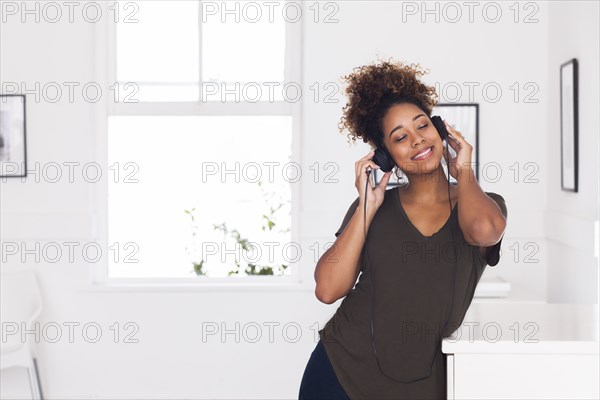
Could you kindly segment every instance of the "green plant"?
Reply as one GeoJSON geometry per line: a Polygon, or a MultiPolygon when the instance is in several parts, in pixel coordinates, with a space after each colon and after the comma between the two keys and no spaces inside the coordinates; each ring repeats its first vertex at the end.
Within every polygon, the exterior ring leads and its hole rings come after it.
{"type": "MultiPolygon", "coordinates": [[[[196,238],[198,230],[198,227],[194,213],[196,209],[195,207],[190,210],[184,210],[185,213],[189,215],[191,219],[192,235],[192,239],[194,250],[192,257],[195,258],[197,253],[196,248],[196,238]]],[[[201,256],[199,261],[195,261],[192,259],[193,272],[197,274],[195,275],[202,276],[207,275],[203,269],[204,265],[204,261],[201,256]]],[[[190,253],[187,245],[186,250],[190,253]]]]}
{"type": "MultiPolygon", "coordinates": [[[[262,223],[261,228],[262,231],[273,231],[276,227],[280,233],[286,233],[290,231],[289,227],[283,229],[278,225],[276,213],[286,205],[286,201],[279,198],[279,203],[271,204],[268,199],[274,199],[278,193],[274,192],[267,193],[264,188],[260,179],[257,184],[265,201],[268,211],[261,216],[262,223]]],[[[269,265],[261,265],[248,262],[246,266],[242,266],[236,257],[234,269],[228,271],[227,276],[240,275],[242,272],[248,275],[268,275],[283,274],[290,265],[282,264],[273,266],[269,265]]],[[[232,239],[243,251],[248,252],[256,249],[255,245],[252,244],[253,242],[246,238],[236,229],[229,229],[225,222],[218,224],[212,224],[214,230],[222,231],[224,239],[232,239]]],[[[195,207],[190,210],[183,210],[191,216],[192,230],[192,235],[195,245],[198,228],[194,215],[195,207]]],[[[204,260],[200,259],[198,262],[192,261],[194,272],[198,275],[207,275],[203,270],[204,264],[204,260]]]]}
{"type": "MultiPolygon", "coordinates": [[[[263,214],[262,217],[264,223],[261,228],[264,231],[268,229],[270,232],[276,226],[275,217],[275,213],[283,207],[284,205],[289,204],[289,201],[282,201],[280,196],[279,199],[279,204],[274,205],[269,203],[268,199],[274,198],[278,193],[272,191],[268,193],[265,190],[261,179],[257,183],[267,206],[269,210],[268,214],[263,214]]],[[[283,233],[289,232],[290,228],[289,227],[279,231],[283,233]]]]}

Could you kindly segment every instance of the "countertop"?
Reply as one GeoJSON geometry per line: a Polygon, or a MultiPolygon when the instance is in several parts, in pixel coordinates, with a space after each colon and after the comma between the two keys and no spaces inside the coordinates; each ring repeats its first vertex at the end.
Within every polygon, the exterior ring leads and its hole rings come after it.
{"type": "Polygon", "coordinates": [[[598,327],[598,305],[505,301],[501,299],[494,301],[478,301],[474,299],[460,327],[449,337],[442,340],[442,351],[447,354],[472,353],[505,353],[570,354],[599,354],[598,327]]]}

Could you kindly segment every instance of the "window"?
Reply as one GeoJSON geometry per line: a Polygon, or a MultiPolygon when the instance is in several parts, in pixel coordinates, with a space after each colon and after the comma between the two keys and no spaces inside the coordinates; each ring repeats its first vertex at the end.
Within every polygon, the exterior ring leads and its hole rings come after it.
{"type": "Polygon", "coordinates": [[[217,282],[298,282],[299,250],[293,241],[292,182],[297,181],[299,164],[294,151],[299,121],[299,25],[279,18],[256,18],[256,2],[231,2],[168,1],[134,2],[121,1],[110,6],[116,20],[106,24],[107,81],[111,82],[114,95],[106,105],[105,123],[106,137],[104,157],[109,168],[106,198],[105,234],[110,256],[99,277],[104,281],[217,282]]]}

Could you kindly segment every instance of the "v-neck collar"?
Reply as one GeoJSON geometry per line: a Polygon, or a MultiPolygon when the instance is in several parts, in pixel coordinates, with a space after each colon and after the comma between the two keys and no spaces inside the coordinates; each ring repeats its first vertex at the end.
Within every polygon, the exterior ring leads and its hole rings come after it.
{"type": "Polygon", "coordinates": [[[450,222],[457,207],[458,200],[456,201],[449,217],[441,228],[430,236],[426,236],[421,233],[412,222],[406,213],[401,203],[400,199],[400,195],[399,191],[401,187],[397,186],[395,192],[393,193],[394,197],[394,203],[396,204],[396,208],[405,219],[413,231],[421,238],[425,240],[431,239],[440,233],[450,222]]]}

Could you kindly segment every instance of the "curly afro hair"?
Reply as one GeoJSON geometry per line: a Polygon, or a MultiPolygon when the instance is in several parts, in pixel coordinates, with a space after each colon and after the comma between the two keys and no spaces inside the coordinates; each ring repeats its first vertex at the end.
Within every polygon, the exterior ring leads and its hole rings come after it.
{"type": "Polygon", "coordinates": [[[438,98],[434,87],[425,85],[417,79],[426,73],[420,68],[419,64],[406,65],[401,62],[384,61],[379,64],[368,65],[354,68],[352,74],[341,77],[349,83],[345,91],[348,96],[348,102],[343,108],[343,115],[338,125],[340,133],[347,129],[348,142],[354,142],[359,138],[373,147],[378,148],[383,146],[383,137],[382,120],[386,112],[392,105],[402,103],[413,103],[431,117],[432,108],[438,103],[438,98]]]}

